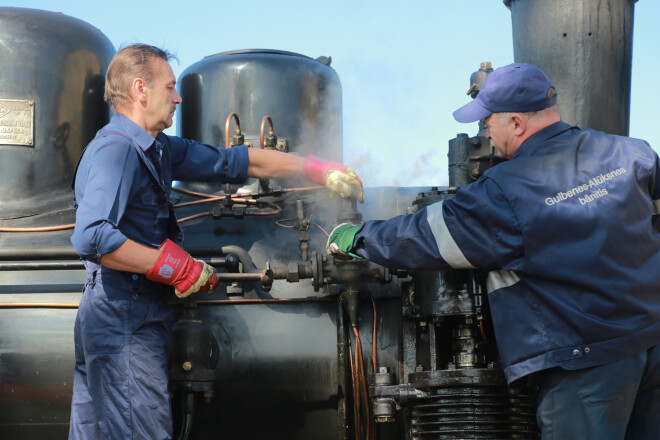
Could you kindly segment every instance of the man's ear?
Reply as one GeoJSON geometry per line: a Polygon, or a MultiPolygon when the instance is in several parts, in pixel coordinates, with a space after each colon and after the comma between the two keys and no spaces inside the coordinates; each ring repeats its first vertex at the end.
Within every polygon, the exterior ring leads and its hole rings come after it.
{"type": "Polygon", "coordinates": [[[135,78],[131,85],[131,93],[137,101],[142,102],[146,101],[146,85],[142,78],[135,78]]]}
{"type": "Polygon", "coordinates": [[[526,132],[526,124],[527,120],[522,113],[511,113],[510,117],[510,121],[513,125],[514,132],[513,133],[514,135],[519,136],[526,132]]]}

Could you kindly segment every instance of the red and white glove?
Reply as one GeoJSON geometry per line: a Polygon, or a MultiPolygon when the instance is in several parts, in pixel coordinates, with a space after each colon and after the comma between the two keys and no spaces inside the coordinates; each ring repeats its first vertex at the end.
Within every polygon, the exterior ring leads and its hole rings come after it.
{"type": "Polygon", "coordinates": [[[159,248],[160,253],[158,259],[154,265],[146,275],[147,279],[165,284],[174,286],[177,297],[184,298],[198,291],[212,293],[218,285],[219,281],[212,267],[202,261],[194,259],[191,255],[171,240],[168,239],[163,242],[159,248]]]}
{"type": "Polygon", "coordinates": [[[349,197],[353,195],[362,203],[364,203],[363,188],[362,182],[353,169],[343,164],[327,160],[310,154],[306,159],[303,169],[303,175],[310,180],[325,186],[331,191],[331,196],[337,193],[342,197],[349,197]]]}

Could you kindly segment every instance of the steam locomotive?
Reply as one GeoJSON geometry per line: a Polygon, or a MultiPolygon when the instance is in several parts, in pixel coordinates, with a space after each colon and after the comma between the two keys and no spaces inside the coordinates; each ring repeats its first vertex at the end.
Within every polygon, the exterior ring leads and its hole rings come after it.
{"type": "MultiPolygon", "coordinates": [[[[449,141],[449,187],[424,188],[392,187],[366,188],[364,206],[350,199],[329,198],[326,190],[295,180],[252,180],[240,185],[176,182],[173,194],[178,217],[184,230],[186,251],[215,267],[222,284],[216,293],[172,301],[177,316],[170,355],[170,387],[175,430],[179,439],[536,439],[534,386],[526,381],[508,386],[500,368],[485,290],[479,274],[466,270],[408,272],[363,261],[336,261],[325,254],[326,233],[336,224],[403,215],[448,198],[499,162],[481,126],[473,137],[462,133],[449,141]]],[[[19,8],[0,8],[0,367],[0,438],[55,439],[67,437],[74,365],[73,326],[86,273],[69,240],[75,217],[70,183],[83,148],[109,119],[109,109],[103,101],[104,74],[116,49],[98,29],[73,17],[45,11],[19,8]]],[[[315,154],[342,161],[342,94],[340,81],[328,57],[313,58],[280,50],[242,50],[210,55],[185,69],[178,81],[183,100],[177,122],[178,135],[225,148],[243,144],[304,155],[315,154]]],[[[577,0],[550,1],[504,0],[512,15],[515,62],[529,62],[543,69],[557,87],[564,121],[625,136],[628,132],[634,0],[604,0],[602,8],[577,0]]],[[[485,61],[470,78],[469,89],[474,97],[493,67],[485,61]]]]}

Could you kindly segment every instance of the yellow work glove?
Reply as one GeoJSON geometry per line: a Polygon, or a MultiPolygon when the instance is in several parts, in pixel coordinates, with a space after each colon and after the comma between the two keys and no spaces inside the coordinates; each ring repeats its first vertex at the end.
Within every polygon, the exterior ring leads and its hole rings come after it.
{"type": "Polygon", "coordinates": [[[336,193],[345,198],[351,197],[355,197],[360,203],[364,203],[363,185],[361,180],[354,170],[347,166],[342,164],[324,159],[313,155],[309,155],[306,160],[303,169],[303,173],[305,177],[315,182],[326,186],[331,192],[331,197],[336,193]]]}

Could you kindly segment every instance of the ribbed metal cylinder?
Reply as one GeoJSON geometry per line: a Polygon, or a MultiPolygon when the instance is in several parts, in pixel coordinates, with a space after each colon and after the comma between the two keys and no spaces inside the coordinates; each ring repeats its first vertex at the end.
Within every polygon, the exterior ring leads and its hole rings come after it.
{"type": "Polygon", "coordinates": [[[558,100],[562,120],[584,128],[591,128],[614,134],[628,135],[629,129],[633,25],[635,0],[602,0],[596,1],[574,0],[504,0],[511,11],[515,62],[534,64],[546,73],[558,91],[558,100]]]}
{"type": "Polygon", "coordinates": [[[427,392],[427,397],[416,400],[411,406],[410,438],[414,440],[449,440],[459,439],[466,440],[489,439],[538,439],[538,431],[535,420],[535,405],[533,396],[524,391],[512,389],[507,386],[502,371],[498,369],[466,369],[464,370],[437,370],[410,374],[410,378],[415,387],[427,392]]]}

